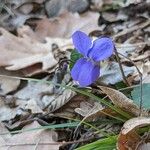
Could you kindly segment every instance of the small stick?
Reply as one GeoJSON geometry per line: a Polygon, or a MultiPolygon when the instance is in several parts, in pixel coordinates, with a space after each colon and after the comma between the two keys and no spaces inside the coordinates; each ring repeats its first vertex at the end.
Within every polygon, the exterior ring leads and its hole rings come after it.
{"type": "Polygon", "coordinates": [[[136,68],[139,74],[140,80],[140,103],[139,101],[140,105],[140,111],[139,116],[141,116],[141,112],[143,103],[143,89],[142,84],[143,76],[139,69],[133,61],[129,58],[118,52],[118,54],[129,60],[136,68]]]}
{"type": "Polygon", "coordinates": [[[133,32],[140,29],[144,28],[150,24],[150,20],[149,19],[143,23],[139,24],[136,25],[130,28],[124,30],[115,35],[114,34],[114,39],[115,39],[126,34],[133,32]]]}
{"type": "Polygon", "coordinates": [[[120,58],[119,57],[118,52],[116,48],[116,46],[114,49],[116,56],[117,61],[119,65],[120,70],[123,78],[123,80],[129,87],[130,85],[130,84],[127,80],[123,70],[123,68],[121,64],[120,58]]]}

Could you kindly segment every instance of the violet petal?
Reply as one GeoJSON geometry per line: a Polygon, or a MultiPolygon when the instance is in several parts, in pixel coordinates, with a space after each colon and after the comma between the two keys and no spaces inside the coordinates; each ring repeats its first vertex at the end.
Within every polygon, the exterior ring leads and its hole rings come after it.
{"type": "Polygon", "coordinates": [[[73,43],[75,47],[78,52],[85,56],[87,56],[88,53],[91,46],[92,46],[92,42],[90,37],[89,37],[84,33],[80,31],[76,31],[72,36],[73,43]]]}
{"type": "Polygon", "coordinates": [[[88,55],[88,57],[89,57],[95,61],[99,61],[104,60],[111,56],[113,53],[114,48],[114,44],[111,38],[103,37],[104,38],[100,38],[96,40],[93,42],[93,46],[90,51],[88,55]]]}
{"type": "Polygon", "coordinates": [[[77,81],[78,81],[81,87],[83,87],[87,86],[96,81],[99,76],[100,72],[100,70],[99,66],[95,65],[90,61],[88,61],[84,58],[82,58],[78,60],[71,71],[72,78],[77,81]]]}

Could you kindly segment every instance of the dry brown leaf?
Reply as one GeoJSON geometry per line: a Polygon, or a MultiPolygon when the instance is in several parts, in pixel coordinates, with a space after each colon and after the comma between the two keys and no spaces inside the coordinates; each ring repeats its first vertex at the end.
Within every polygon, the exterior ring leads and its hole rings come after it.
{"type": "MultiPolygon", "coordinates": [[[[36,18],[41,19],[41,17],[36,15],[28,14],[30,15],[26,14],[28,15],[16,12],[14,16],[15,17],[13,17],[9,20],[5,20],[5,22],[9,22],[10,21],[11,26],[12,24],[12,28],[9,29],[12,30],[13,30],[19,27],[23,26],[28,19],[36,18]]],[[[3,27],[5,27],[4,25],[3,27]]],[[[8,26],[9,28],[9,25],[8,26]]]]}
{"type": "MultiPolygon", "coordinates": [[[[24,113],[24,111],[20,108],[22,107],[10,108],[8,104],[7,106],[5,101],[6,101],[8,100],[3,100],[7,98],[0,97],[0,121],[7,121],[13,119],[17,114],[18,116],[24,113]]],[[[24,101],[23,103],[22,101],[20,105],[21,106],[25,105],[24,101]]]]}
{"type": "Polygon", "coordinates": [[[10,1],[7,0],[3,1],[1,3],[1,9],[3,10],[3,9],[7,11],[5,11],[1,11],[0,23],[1,27],[3,27],[8,30],[10,31],[14,31],[15,30],[19,27],[23,25],[27,22],[28,19],[32,19],[31,20],[34,18],[40,19],[44,17],[43,16],[41,12],[35,13],[40,6],[42,7],[40,3],[44,2],[44,0],[40,2],[32,0],[23,0],[19,1],[15,0],[10,1]]]}
{"type": "Polygon", "coordinates": [[[33,3],[31,4],[32,3],[27,3],[25,4],[24,4],[18,8],[19,12],[20,12],[26,15],[32,12],[34,8],[33,3]]]}
{"type": "Polygon", "coordinates": [[[6,77],[2,76],[4,77],[0,76],[0,94],[3,95],[8,94],[10,92],[15,91],[20,84],[20,80],[18,79],[14,79],[6,77]]]}
{"type": "MultiPolygon", "coordinates": [[[[6,140],[2,137],[4,136],[0,136],[0,149],[4,150],[8,150],[8,147],[11,150],[21,150],[19,149],[26,150],[31,150],[36,148],[36,150],[49,150],[47,149],[54,150],[59,150],[59,148],[61,145],[57,143],[53,145],[50,143],[55,143],[57,141],[58,137],[57,133],[55,131],[45,130],[44,129],[38,130],[39,129],[32,131],[28,132],[24,132],[17,134],[14,135],[6,139],[8,140],[6,140]]],[[[31,124],[24,127],[23,130],[27,130],[29,129],[42,127],[36,121],[31,124]]]]}
{"type": "MultiPolygon", "coordinates": [[[[119,107],[124,109],[126,111],[130,112],[135,115],[138,116],[140,114],[140,110],[138,106],[137,105],[133,103],[133,101],[125,96],[124,94],[117,90],[110,88],[102,86],[99,86],[99,87],[103,92],[107,94],[107,95],[112,101],[115,105],[119,107]]],[[[144,115],[148,115],[148,113],[144,112],[143,110],[142,113],[144,115]]]]}
{"type": "Polygon", "coordinates": [[[21,37],[17,37],[2,28],[0,28],[0,34],[1,32],[0,39],[1,50],[0,53],[0,66],[6,66],[6,69],[9,70],[18,70],[36,64],[41,64],[41,70],[46,70],[46,69],[54,67],[57,63],[57,61],[54,57],[53,52],[52,54],[52,49],[51,47],[52,43],[55,43],[59,45],[60,46],[66,45],[69,41],[70,44],[70,40],[60,39],[47,39],[46,43],[40,43],[34,40],[27,36],[22,38],[21,37]]]}
{"type": "Polygon", "coordinates": [[[90,103],[86,101],[87,102],[81,102],[80,104],[80,108],[76,108],[75,111],[76,112],[82,116],[84,117],[88,117],[92,115],[97,113],[98,112],[103,110],[103,108],[101,104],[97,102],[94,102],[93,106],[91,103],[90,103]]]}
{"type": "Polygon", "coordinates": [[[29,113],[32,114],[40,114],[44,113],[43,111],[35,100],[36,99],[30,98],[32,99],[19,99],[13,96],[7,95],[9,96],[0,96],[0,121],[6,121],[14,119],[16,116],[20,116],[23,117],[29,114],[29,113]]]}
{"type": "Polygon", "coordinates": [[[36,82],[28,81],[27,86],[26,86],[17,92],[16,92],[14,96],[25,101],[31,100],[31,99],[35,101],[36,101],[37,105],[42,109],[46,107],[53,99],[55,99],[54,93],[53,90],[53,86],[51,85],[39,82],[36,82]]]}
{"type": "Polygon", "coordinates": [[[129,33],[133,33],[132,32],[137,30],[142,29],[150,25],[150,20],[148,20],[146,21],[141,23],[133,26],[134,27],[127,28],[124,30],[118,33],[113,36],[115,40],[116,38],[117,40],[117,38],[127,34],[129,33]]]}
{"type": "Polygon", "coordinates": [[[44,2],[46,0],[23,0],[19,1],[17,0],[13,0],[9,1],[7,0],[7,3],[13,4],[17,7],[24,4],[29,3],[34,3],[32,2],[37,3],[39,3],[40,4],[44,2]]]}
{"type": "Polygon", "coordinates": [[[118,150],[135,150],[137,146],[137,145],[140,141],[141,140],[140,137],[136,132],[133,131],[128,134],[126,135],[120,133],[118,138],[117,147],[118,150]]]}
{"type": "Polygon", "coordinates": [[[111,13],[107,12],[103,12],[102,15],[103,18],[107,21],[112,22],[116,22],[120,20],[122,18],[118,18],[117,13],[115,13],[109,12],[111,13]]]}
{"type": "Polygon", "coordinates": [[[31,110],[32,115],[33,114],[37,114],[42,113],[40,114],[44,113],[40,107],[39,107],[34,99],[29,99],[31,100],[27,101],[27,103],[24,108],[26,110],[31,110]]]}
{"type": "Polygon", "coordinates": [[[74,110],[79,107],[80,107],[80,103],[83,102],[85,102],[89,100],[89,98],[85,96],[81,95],[75,95],[72,99],[59,109],[54,112],[54,115],[68,118],[75,118],[76,114],[76,112],[74,110]]]}
{"type": "MultiPolygon", "coordinates": [[[[136,56],[130,58],[134,61],[138,61],[148,59],[150,56],[150,51],[146,51],[144,54],[140,54],[139,56],[139,52],[136,56]]],[[[144,48],[143,47],[143,49],[144,49],[144,48]]]]}
{"type": "Polygon", "coordinates": [[[21,76],[23,75],[19,72],[18,71],[14,72],[8,71],[1,67],[0,68],[0,94],[3,95],[7,94],[16,90],[20,84],[20,80],[18,79],[13,79],[7,76],[21,76]]]}
{"type": "Polygon", "coordinates": [[[64,105],[64,106],[57,110],[53,113],[54,115],[63,117],[68,118],[76,118],[76,117],[78,114],[82,116],[83,117],[87,116],[86,117],[86,119],[89,121],[91,121],[99,119],[99,117],[103,117],[107,116],[104,114],[110,114],[115,116],[117,114],[112,113],[112,110],[108,109],[104,109],[101,105],[102,104],[100,104],[96,102],[96,103],[88,97],[87,96],[79,95],[75,95],[75,96],[71,98],[71,100],[64,105]]]}
{"type": "MultiPolygon", "coordinates": [[[[130,150],[128,149],[134,150],[138,148],[140,145],[141,147],[140,143],[142,139],[136,132],[136,129],[142,127],[146,126],[150,126],[150,118],[146,117],[136,117],[138,118],[133,118],[127,121],[123,126],[118,138],[117,146],[119,150],[130,150]]],[[[145,149],[141,149],[139,150],[143,150],[145,149]]],[[[144,143],[144,142],[145,141],[141,142],[144,143]]]]}
{"type": "Polygon", "coordinates": [[[58,109],[62,107],[64,105],[69,101],[70,101],[72,97],[76,95],[77,94],[73,91],[69,89],[64,90],[61,94],[57,95],[55,95],[55,99],[54,97],[53,102],[52,100],[48,107],[48,112],[53,112],[58,109]]]}
{"type": "Polygon", "coordinates": [[[99,15],[98,13],[91,12],[87,12],[81,15],[77,14],[78,13],[74,14],[67,12],[64,13],[60,15],[60,16],[53,19],[48,19],[46,18],[39,21],[36,21],[37,26],[35,30],[36,37],[41,40],[45,39],[45,37],[57,37],[66,38],[70,38],[74,31],[75,32],[76,30],[80,30],[88,34],[89,33],[94,30],[97,30],[101,28],[99,26],[98,28],[97,22],[99,15]],[[92,18],[92,22],[91,20],[92,18]]]}
{"type": "MultiPolygon", "coordinates": [[[[55,93],[54,88],[54,87],[51,83],[51,85],[44,83],[44,80],[43,83],[39,82],[28,82],[27,86],[22,89],[15,94],[15,98],[16,97],[25,101],[26,101],[30,100],[31,102],[32,103],[26,102],[29,103],[27,108],[30,107],[31,109],[31,111],[34,111],[34,113],[37,106],[37,110],[36,111],[42,109],[48,108],[48,112],[53,112],[61,107],[67,103],[75,94],[76,93],[69,89],[61,89],[60,88],[59,93],[55,93]],[[32,107],[32,106],[34,106],[33,110],[32,107]]],[[[26,110],[26,107],[25,108],[26,110]]]]}

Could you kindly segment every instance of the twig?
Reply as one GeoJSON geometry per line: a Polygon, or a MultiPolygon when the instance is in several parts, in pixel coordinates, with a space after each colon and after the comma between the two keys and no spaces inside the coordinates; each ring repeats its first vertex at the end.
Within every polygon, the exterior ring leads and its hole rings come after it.
{"type": "Polygon", "coordinates": [[[130,44],[131,43],[125,44],[116,44],[116,48],[121,48],[126,49],[132,47],[139,47],[145,45],[149,45],[150,43],[148,42],[139,42],[141,43],[136,43],[132,44],[134,43],[130,44]]]}
{"type": "Polygon", "coordinates": [[[122,65],[119,57],[118,52],[116,48],[116,46],[114,49],[117,61],[119,65],[120,70],[124,81],[128,86],[130,86],[129,82],[128,82],[124,73],[122,65]]]}
{"type": "Polygon", "coordinates": [[[118,52],[118,54],[129,60],[136,68],[138,72],[140,79],[140,103],[139,101],[140,107],[140,111],[139,116],[141,116],[142,107],[143,103],[143,91],[142,84],[143,76],[139,69],[133,61],[129,58],[118,52]]]}
{"type": "Polygon", "coordinates": [[[121,88],[117,90],[122,91],[127,90],[132,88],[139,87],[141,85],[139,84],[135,85],[133,85],[129,87],[121,88]]]}
{"type": "Polygon", "coordinates": [[[128,29],[122,31],[115,35],[114,38],[115,39],[121,36],[132,32],[143,28],[149,25],[150,23],[150,19],[147,19],[149,20],[145,22],[139,25],[139,24],[136,25],[128,29]]]}

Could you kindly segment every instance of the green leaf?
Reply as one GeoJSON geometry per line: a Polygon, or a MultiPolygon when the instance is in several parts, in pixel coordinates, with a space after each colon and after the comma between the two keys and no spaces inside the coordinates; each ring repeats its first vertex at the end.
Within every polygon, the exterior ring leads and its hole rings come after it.
{"type": "Polygon", "coordinates": [[[125,83],[122,81],[118,82],[115,84],[115,86],[117,89],[126,88],[127,87],[125,83]]]}
{"type": "MultiPolygon", "coordinates": [[[[115,84],[115,88],[119,90],[123,88],[126,88],[128,86],[122,81],[119,82],[115,84]]],[[[131,89],[127,89],[125,90],[120,91],[129,98],[131,98],[131,89]]]]}
{"type": "Polygon", "coordinates": [[[71,53],[70,59],[71,59],[69,67],[70,67],[71,70],[77,60],[83,56],[79,53],[78,53],[76,49],[73,49],[71,53]]]}
{"type": "Polygon", "coordinates": [[[101,139],[89,144],[87,144],[83,146],[76,149],[77,150],[111,150],[116,148],[117,136],[118,135],[114,136],[111,136],[108,138],[101,139]]]}
{"type": "MultiPolygon", "coordinates": [[[[142,93],[143,102],[142,106],[146,109],[150,109],[150,83],[146,83],[142,85],[143,92],[142,93]]],[[[131,95],[133,99],[133,100],[139,107],[140,101],[140,86],[136,87],[135,87],[131,93],[131,95]]]]}

